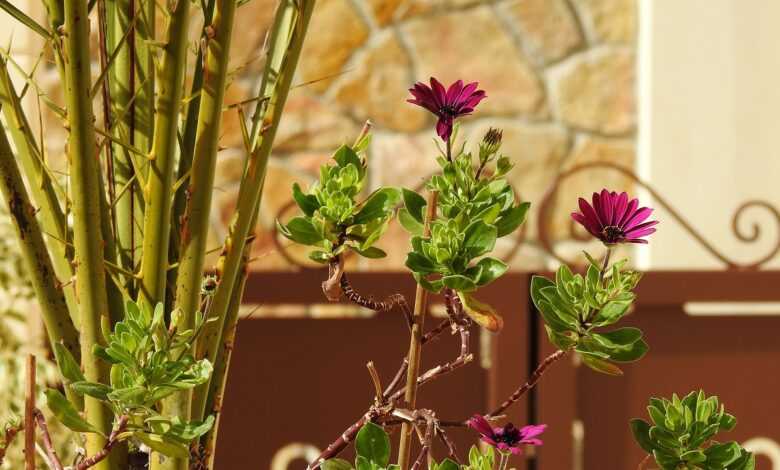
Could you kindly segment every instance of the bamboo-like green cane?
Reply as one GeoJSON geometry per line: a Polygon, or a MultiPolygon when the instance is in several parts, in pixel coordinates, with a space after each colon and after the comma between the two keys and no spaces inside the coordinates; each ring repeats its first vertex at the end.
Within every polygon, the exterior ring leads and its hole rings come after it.
{"type": "MultiPolygon", "coordinates": [[[[133,25],[135,1],[126,0],[116,0],[109,3],[107,31],[107,49],[110,56],[119,47],[115,60],[109,74],[109,82],[112,117],[118,121],[113,123],[113,135],[135,147],[135,121],[137,106],[134,98],[135,94],[135,40],[120,41],[133,25]]],[[[116,198],[114,204],[117,248],[120,265],[130,272],[134,271],[139,254],[135,251],[142,238],[140,228],[142,221],[140,209],[143,205],[139,183],[135,176],[133,157],[125,147],[112,142],[113,149],[114,191],[116,198]]],[[[133,278],[125,279],[125,287],[131,295],[135,292],[133,278]]],[[[141,151],[149,151],[145,146],[141,151]]]]}
{"type": "MultiPolygon", "coordinates": [[[[227,79],[230,45],[236,7],[236,0],[217,0],[211,24],[206,26],[208,38],[204,65],[203,82],[194,151],[187,192],[188,200],[180,235],[181,244],[179,261],[175,304],[181,313],[181,323],[177,326],[181,331],[194,327],[195,312],[199,309],[210,213],[223,104],[227,79]]],[[[163,402],[163,414],[171,416],[178,416],[183,420],[190,420],[191,390],[178,392],[163,402]]],[[[186,464],[175,468],[186,469],[186,464]]]]}
{"type": "MultiPolygon", "coordinates": [[[[234,290],[246,243],[254,227],[255,215],[259,207],[266,168],[272,145],[290,87],[314,6],[315,0],[283,0],[278,7],[261,88],[261,96],[268,99],[260,100],[258,112],[262,117],[258,133],[259,137],[249,156],[245,173],[240,186],[236,212],[229,226],[229,230],[217,268],[220,279],[210,310],[210,316],[218,319],[204,333],[202,344],[210,361],[215,361],[225,325],[225,320],[232,297],[243,294],[234,290]]],[[[208,383],[196,388],[193,396],[192,415],[193,419],[203,419],[209,387],[208,383]]]]}
{"type": "MultiPolygon", "coordinates": [[[[66,99],[70,133],[68,143],[68,151],[74,222],[74,239],[77,287],[79,295],[81,327],[81,356],[85,376],[89,381],[108,383],[108,367],[92,353],[93,345],[102,343],[101,322],[108,322],[108,311],[103,254],[104,247],[101,226],[100,170],[98,164],[91,98],[89,27],[86,0],[64,0],[65,30],[61,36],[64,46],[66,81],[66,99]]],[[[111,412],[97,400],[86,396],[85,403],[86,419],[106,435],[111,431],[111,412]]],[[[89,455],[99,452],[107,440],[99,434],[88,434],[86,447],[89,455]]],[[[93,468],[97,470],[111,470],[110,461],[103,461],[93,468]]]]}
{"type": "Polygon", "coordinates": [[[158,78],[153,141],[144,199],[146,203],[144,218],[141,269],[141,285],[139,300],[149,307],[165,300],[166,277],[169,264],[168,257],[173,189],[174,162],[177,151],[177,135],[186,61],[190,2],[181,0],[173,3],[175,8],[170,15],[158,78]]]}
{"type": "MultiPolygon", "coordinates": [[[[24,264],[40,307],[50,344],[61,343],[77,360],[80,356],[78,334],[70,318],[64,296],[54,271],[51,259],[46,247],[41,229],[35,216],[35,210],[30,201],[5,130],[0,125],[0,190],[7,204],[19,242],[24,264]]],[[[66,392],[70,401],[77,405],[81,403],[81,399],[66,387],[66,392]]]]}
{"type": "Polygon", "coordinates": [[[14,88],[4,59],[0,57],[0,103],[6,124],[28,182],[33,200],[39,209],[41,229],[50,236],[48,246],[57,278],[62,285],[71,320],[75,326],[79,327],[78,307],[75,294],[75,286],[71,281],[74,274],[71,264],[72,252],[67,245],[67,230],[65,218],[50,174],[44,166],[43,157],[33,137],[31,128],[22,108],[21,102],[14,88]]]}

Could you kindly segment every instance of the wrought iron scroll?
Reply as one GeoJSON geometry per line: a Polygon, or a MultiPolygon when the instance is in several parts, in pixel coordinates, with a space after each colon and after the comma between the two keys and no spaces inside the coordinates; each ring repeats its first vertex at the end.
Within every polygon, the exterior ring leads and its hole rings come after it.
{"type": "MultiPolygon", "coordinates": [[[[566,260],[556,252],[550,226],[553,219],[556,193],[564,186],[567,179],[577,174],[596,169],[611,170],[620,173],[647,191],[654,200],[655,204],[664,208],[673,219],[703,248],[715,258],[724,264],[726,270],[756,270],[773,259],[780,251],[780,211],[768,202],[761,200],[750,200],[741,204],[732,216],[731,227],[736,238],[745,243],[756,243],[762,239],[762,227],[754,222],[749,232],[745,231],[741,221],[746,211],[752,208],[761,208],[772,216],[776,224],[777,240],[768,253],[758,259],[748,262],[740,262],[726,255],[708,240],[664,197],[652,186],[640,178],[632,171],[617,164],[602,162],[592,162],[575,166],[568,170],[559,174],[540,202],[538,212],[539,223],[537,236],[540,244],[549,255],[562,263],[575,264],[572,260],[566,260]]],[[[570,239],[581,241],[589,239],[576,231],[572,220],[569,226],[570,239]]]]}

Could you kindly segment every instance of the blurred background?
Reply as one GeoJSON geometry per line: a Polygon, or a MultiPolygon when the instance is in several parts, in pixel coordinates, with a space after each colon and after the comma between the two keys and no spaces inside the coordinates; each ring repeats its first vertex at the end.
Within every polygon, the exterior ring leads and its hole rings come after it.
{"type": "MultiPolygon", "coordinates": [[[[473,115],[463,120],[461,135],[476,143],[490,125],[505,131],[503,151],[515,161],[511,181],[523,199],[534,203],[525,231],[515,240],[502,240],[501,255],[519,275],[496,296],[511,296],[517,309],[517,336],[504,332],[505,342],[522,343],[522,347],[504,351],[497,339],[485,338],[478,384],[461,384],[478,403],[495,399],[495,386],[502,387],[487,378],[506,373],[504,380],[518,382],[517,368],[500,367],[500,361],[520,361],[530,368],[546,344],[535,332],[522,273],[550,270],[585,247],[568,219],[577,199],[605,187],[629,191],[655,207],[661,224],[651,243],[629,253],[637,267],[650,271],[647,308],[636,312],[637,322],[658,329],[658,343],[667,332],[687,332],[681,342],[700,341],[699,347],[659,346],[659,362],[680,357],[681,363],[708,376],[723,373],[723,361],[729,359],[745,376],[713,385],[707,393],[723,395],[727,408],[742,405],[741,413],[752,413],[748,393],[758,393],[753,403],[760,408],[777,395],[780,350],[771,337],[755,336],[780,329],[780,2],[774,0],[318,0],[297,77],[268,168],[246,309],[253,320],[241,324],[236,370],[256,374],[254,381],[268,373],[275,406],[255,410],[261,419],[284,420],[278,411],[291,405],[283,400],[296,387],[293,374],[274,375],[284,360],[301,353],[300,346],[358,353],[346,343],[321,344],[318,333],[325,324],[354,335],[349,317],[365,317],[368,313],[344,305],[324,305],[316,296],[318,275],[296,276],[308,269],[305,253],[276,238],[274,224],[277,217],[290,217],[290,187],[294,181],[307,185],[341,142],[352,142],[366,119],[373,121],[374,137],[368,153],[371,189],[385,184],[415,188],[436,168],[433,123],[428,113],[406,103],[410,85],[433,76],[445,81],[479,81],[488,96],[473,115]],[[269,354],[263,343],[276,331],[298,346],[298,352],[280,348],[269,354]],[[282,283],[312,280],[312,295],[290,292],[287,298],[282,283]],[[252,353],[267,357],[253,364],[252,353]]],[[[37,93],[27,93],[30,112],[40,112],[38,131],[46,140],[50,159],[60,169],[66,133],[45,99],[62,102],[53,64],[34,36],[0,12],[0,45],[9,47],[21,70],[35,71],[42,84],[37,93]]],[[[637,462],[590,453],[582,438],[600,421],[584,399],[558,408],[569,411],[552,418],[541,394],[533,403],[523,403],[522,418],[546,417],[561,424],[561,463],[545,465],[543,449],[537,462],[529,460],[528,467],[612,470],[635,467],[637,462]]],[[[249,0],[236,16],[232,83],[226,100],[235,104],[251,98],[259,83],[264,39],[276,0],[249,0]]],[[[226,108],[212,227],[215,248],[223,239],[235,199],[244,157],[236,107],[226,108]]],[[[626,394],[637,397],[614,422],[641,415],[649,393],[687,392],[685,379],[659,379],[652,366],[631,368],[623,379],[626,394]]],[[[351,414],[332,414],[339,430],[317,429],[315,437],[293,424],[303,447],[263,446],[262,467],[299,469],[290,462],[320,448],[350,423],[351,414]]],[[[780,433],[760,410],[739,438],[750,441],[762,455],[758,468],[780,469],[780,433]]],[[[380,246],[389,253],[388,259],[350,262],[349,270],[383,272],[402,270],[409,238],[393,224],[380,246]]],[[[336,370],[345,384],[359,383],[356,399],[371,392],[359,357],[353,369],[326,357],[313,366],[326,376],[336,370]]],[[[601,377],[582,379],[574,363],[567,379],[580,384],[576,396],[589,396],[599,390],[601,377]]],[[[18,8],[40,15],[42,6],[35,0],[13,0],[18,8]]],[[[386,289],[381,277],[357,277],[370,291],[386,289]]],[[[38,323],[26,316],[21,336],[35,338],[38,323]]],[[[401,331],[379,337],[376,344],[398,344],[401,331]]],[[[220,452],[246,459],[246,454],[226,445],[220,452]]],[[[323,414],[323,409],[311,403],[306,414],[323,414]]],[[[706,382],[704,376],[689,377],[692,384],[706,382]]],[[[231,381],[232,394],[242,387],[231,381]]]]}

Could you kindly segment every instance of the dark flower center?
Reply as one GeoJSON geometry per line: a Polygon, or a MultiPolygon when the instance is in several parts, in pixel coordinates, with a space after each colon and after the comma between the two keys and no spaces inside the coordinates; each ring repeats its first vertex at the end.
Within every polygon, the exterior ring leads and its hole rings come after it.
{"type": "Polygon", "coordinates": [[[495,440],[500,443],[504,443],[511,447],[516,445],[520,442],[521,438],[520,430],[514,427],[512,423],[508,423],[504,428],[499,431],[495,434],[495,440]]]}
{"type": "Polygon", "coordinates": [[[620,227],[616,226],[607,226],[603,228],[602,233],[603,239],[605,243],[612,244],[620,242],[625,239],[625,233],[620,227]]]}
{"type": "Polygon", "coordinates": [[[458,114],[457,110],[456,110],[455,106],[449,105],[445,105],[439,108],[439,113],[442,115],[446,115],[454,117],[458,114]]]}

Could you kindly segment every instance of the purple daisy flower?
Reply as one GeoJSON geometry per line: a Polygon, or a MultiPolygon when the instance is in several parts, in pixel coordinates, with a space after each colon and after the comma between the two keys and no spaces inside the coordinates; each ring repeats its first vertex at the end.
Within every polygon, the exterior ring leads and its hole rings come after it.
{"type": "Polygon", "coordinates": [[[484,90],[477,90],[478,82],[474,82],[464,85],[462,80],[458,80],[446,89],[436,78],[430,77],[430,86],[421,82],[417,83],[409,90],[414,98],[407,101],[427,109],[438,117],[437,133],[445,142],[449,142],[452,131],[454,119],[471,113],[480,101],[486,97],[484,90]]]}
{"type": "Polygon", "coordinates": [[[592,200],[592,205],[582,198],[579,198],[579,204],[580,212],[571,213],[572,218],[583,226],[594,236],[608,246],[621,243],[638,243],[645,244],[649,242],[643,238],[655,232],[655,226],[659,221],[646,221],[654,209],[643,207],[639,208],[638,199],[629,200],[626,192],[618,193],[604,189],[599,193],[593,193],[592,200]]]}
{"type": "Polygon", "coordinates": [[[481,434],[481,440],[492,446],[501,452],[508,452],[516,455],[522,452],[522,446],[527,445],[540,446],[543,442],[536,437],[540,435],[545,431],[547,425],[530,425],[517,429],[511,422],[502,427],[491,427],[490,423],[483,416],[475,415],[467,421],[469,426],[481,434]]]}

